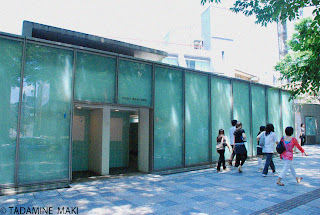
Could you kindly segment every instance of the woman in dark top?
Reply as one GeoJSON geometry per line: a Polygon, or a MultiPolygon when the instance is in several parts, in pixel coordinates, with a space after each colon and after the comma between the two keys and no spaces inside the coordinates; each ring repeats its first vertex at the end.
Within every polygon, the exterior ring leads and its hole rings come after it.
{"type": "Polygon", "coordinates": [[[236,160],[235,167],[238,167],[238,170],[241,174],[242,170],[242,167],[246,160],[247,156],[247,151],[244,143],[246,142],[246,137],[245,132],[242,128],[242,124],[241,122],[237,122],[236,127],[236,129],[234,133],[235,148],[236,160]]]}

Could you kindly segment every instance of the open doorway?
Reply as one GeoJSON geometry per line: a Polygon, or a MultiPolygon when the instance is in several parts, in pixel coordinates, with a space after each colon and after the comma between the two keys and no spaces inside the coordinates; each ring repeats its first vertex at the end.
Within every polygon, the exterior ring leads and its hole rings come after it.
{"type": "Polygon", "coordinates": [[[102,118],[102,108],[87,107],[83,107],[79,106],[74,109],[73,123],[72,134],[72,179],[77,180],[83,178],[87,178],[95,176],[100,176],[99,172],[96,167],[100,166],[100,162],[96,155],[99,151],[101,147],[102,141],[101,137],[102,135],[102,130],[99,126],[99,119],[102,118]]]}
{"type": "Polygon", "coordinates": [[[112,109],[110,117],[110,174],[122,174],[138,172],[138,168],[139,140],[139,114],[138,110],[128,110],[112,109]]]}
{"type": "Polygon", "coordinates": [[[103,176],[113,174],[123,174],[141,172],[149,172],[149,109],[131,108],[103,106],[93,106],[77,105],[74,111],[72,133],[72,180],[76,180],[80,178],[87,178],[93,176],[103,176]]]}

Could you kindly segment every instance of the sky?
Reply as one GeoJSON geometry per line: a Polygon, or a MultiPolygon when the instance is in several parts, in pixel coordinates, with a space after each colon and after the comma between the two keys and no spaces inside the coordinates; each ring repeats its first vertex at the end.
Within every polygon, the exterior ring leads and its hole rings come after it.
{"type": "MultiPolygon", "coordinates": [[[[25,20],[80,32],[94,35],[142,45],[149,44],[149,47],[156,48],[161,44],[165,35],[170,31],[186,26],[193,26],[200,25],[201,21],[201,14],[209,5],[201,6],[201,0],[89,0],[0,0],[1,5],[0,12],[0,31],[13,34],[21,35],[22,26],[23,20],[25,20]]],[[[268,77],[272,76],[274,63],[278,60],[277,40],[276,29],[275,25],[266,28],[262,28],[254,23],[254,17],[248,18],[241,14],[238,15],[243,21],[244,27],[239,26],[233,27],[237,35],[233,38],[237,48],[234,54],[236,55],[235,62],[238,68],[247,72],[256,74],[261,77],[268,75],[268,77]]],[[[223,3],[230,5],[230,0],[223,3]]],[[[225,5],[219,5],[221,8],[225,5]]]]}

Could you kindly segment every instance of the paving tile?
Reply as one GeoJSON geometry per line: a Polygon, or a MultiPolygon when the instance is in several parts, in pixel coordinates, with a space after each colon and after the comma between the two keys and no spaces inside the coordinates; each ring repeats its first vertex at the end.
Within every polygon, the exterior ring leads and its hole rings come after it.
{"type": "Polygon", "coordinates": [[[169,207],[173,206],[178,205],[178,203],[170,200],[165,200],[167,201],[159,202],[159,204],[165,207],[169,207]]]}

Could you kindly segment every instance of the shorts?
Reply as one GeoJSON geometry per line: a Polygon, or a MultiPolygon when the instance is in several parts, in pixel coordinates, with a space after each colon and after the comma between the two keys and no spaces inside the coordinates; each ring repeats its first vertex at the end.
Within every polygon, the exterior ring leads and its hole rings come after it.
{"type": "Polygon", "coordinates": [[[262,151],[262,147],[257,147],[257,155],[263,155],[264,153],[262,151]]]}

